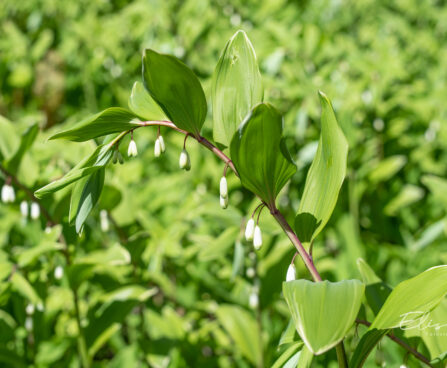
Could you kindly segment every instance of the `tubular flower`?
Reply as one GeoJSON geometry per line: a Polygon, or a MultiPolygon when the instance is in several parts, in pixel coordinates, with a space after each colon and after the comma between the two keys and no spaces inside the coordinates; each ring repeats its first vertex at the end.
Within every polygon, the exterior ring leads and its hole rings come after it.
{"type": "Polygon", "coordinates": [[[32,203],[31,204],[31,208],[30,215],[33,220],[35,220],[39,218],[40,214],[40,208],[38,204],[39,203],[34,202],[32,203]]]}
{"type": "Polygon", "coordinates": [[[294,264],[290,264],[288,268],[286,277],[286,281],[292,281],[296,280],[296,269],[294,264]]]}
{"type": "Polygon", "coordinates": [[[251,218],[247,221],[245,232],[245,237],[247,241],[252,241],[254,236],[254,232],[255,224],[254,220],[251,218]]]}
{"type": "Polygon", "coordinates": [[[29,210],[28,203],[26,201],[22,201],[20,204],[20,211],[22,215],[22,217],[26,218],[28,216],[29,210]]]}
{"type": "Polygon", "coordinates": [[[228,188],[227,181],[225,176],[223,176],[220,181],[220,196],[226,198],[228,197],[228,188]]]}
{"type": "Polygon", "coordinates": [[[137,148],[137,146],[134,140],[132,138],[129,144],[127,153],[129,157],[136,157],[138,153],[137,148]]]}
{"type": "Polygon", "coordinates": [[[224,197],[220,196],[220,204],[222,209],[226,209],[228,206],[228,197],[224,197]]]}
{"type": "Polygon", "coordinates": [[[260,227],[257,225],[256,224],[254,231],[253,244],[256,250],[258,250],[261,248],[262,244],[262,235],[260,227]]]}
{"type": "Polygon", "coordinates": [[[166,149],[164,140],[162,136],[160,135],[158,138],[161,150],[161,153],[164,153],[166,149]]]}
{"type": "Polygon", "coordinates": [[[154,156],[156,157],[160,157],[161,153],[161,145],[160,138],[157,138],[155,142],[154,149],[154,156]]]}
{"type": "Polygon", "coordinates": [[[6,184],[2,186],[1,195],[2,202],[6,203],[15,201],[15,195],[14,188],[10,185],[6,184]]]}
{"type": "Polygon", "coordinates": [[[184,170],[189,171],[191,167],[190,158],[188,153],[185,148],[184,148],[181,153],[179,159],[179,167],[184,170]]]}

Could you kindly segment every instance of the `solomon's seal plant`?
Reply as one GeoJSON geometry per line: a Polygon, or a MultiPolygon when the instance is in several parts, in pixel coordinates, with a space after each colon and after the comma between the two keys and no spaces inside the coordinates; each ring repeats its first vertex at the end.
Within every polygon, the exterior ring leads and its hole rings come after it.
{"type": "MultiPolygon", "coordinates": [[[[431,311],[447,292],[447,265],[432,269],[400,285],[387,295],[375,292],[375,284],[368,282],[368,274],[359,264],[364,280],[323,281],[312,257],[313,242],[326,225],[335,206],[346,172],[348,145],[342,130],[337,122],[330,100],[323,92],[319,92],[321,107],[321,134],[316,153],[306,178],[304,189],[292,227],[277,207],[277,196],[286,190],[288,182],[297,170],[284,139],[282,114],[271,104],[263,100],[263,87],[255,51],[246,34],[239,30],[227,43],[214,72],[211,91],[213,122],[213,143],[202,135],[202,128],[208,113],[206,97],[199,80],[190,68],[177,58],[148,49],[143,52],[142,65],[142,82],[135,82],[129,98],[129,109],[118,107],[109,108],[67,130],[54,135],[51,139],[64,139],[81,142],[103,137],[102,143],[63,177],[38,190],[35,194],[38,198],[72,185],[69,219],[79,234],[87,217],[98,200],[104,185],[105,170],[110,161],[125,163],[119,148],[127,134],[131,137],[127,152],[129,157],[137,157],[137,147],[133,137],[141,129],[154,127],[155,134],[154,157],[160,157],[165,150],[165,143],[159,128],[173,130],[184,135],[183,148],[179,154],[179,168],[187,171],[191,169],[191,160],[185,145],[188,137],[209,150],[222,161],[224,173],[219,182],[220,207],[225,208],[230,205],[227,178],[227,169],[240,179],[240,183],[260,201],[245,223],[245,238],[258,251],[263,244],[260,219],[262,210],[269,211],[290,241],[309,272],[312,281],[304,279],[305,275],[297,275],[293,258],[289,267],[282,270],[286,276],[282,288],[291,321],[285,334],[291,335],[289,348],[280,359],[292,366],[309,367],[314,356],[323,354],[335,347],[340,367],[347,367],[350,355],[350,367],[361,367],[372,350],[384,335],[388,335],[421,361],[430,365],[426,358],[391,332],[396,326],[399,315],[416,310],[425,313],[431,311]],[[370,324],[358,316],[363,302],[371,303],[371,293],[375,296],[372,326],[346,355],[343,340],[356,323],[370,324]],[[410,292],[416,288],[422,291],[417,297],[410,292]],[[295,339],[294,329],[298,332],[299,340],[295,339]]],[[[14,192],[9,182],[2,187],[2,201],[7,202],[14,201],[14,192]]],[[[257,310],[259,303],[259,290],[256,284],[249,295],[249,306],[257,310]]],[[[101,212],[101,229],[106,232],[109,227],[107,213],[101,212]]],[[[32,203],[31,217],[39,216],[32,203]]],[[[253,278],[256,273],[249,268],[246,274],[253,278]]],[[[57,269],[57,278],[63,278],[63,270],[57,269]]]]}

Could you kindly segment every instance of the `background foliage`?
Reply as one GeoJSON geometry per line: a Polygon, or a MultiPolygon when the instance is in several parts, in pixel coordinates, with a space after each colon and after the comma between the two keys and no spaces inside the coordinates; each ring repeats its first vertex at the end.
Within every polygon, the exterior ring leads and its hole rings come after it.
{"type": "MultiPolygon", "coordinates": [[[[2,160],[18,147],[21,134],[35,122],[41,128],[34,144],[24,156],[16,177],[32,191],[61,176],[95,148],[92,142],[79,144],[46,140],[51,134],[109,106],[125,106],[134,80],[141,80],[141,51],[147,47],[180,57],[200,78],[208,98],[211,93],[211,75],[225,43],[238,28],[246,30],[257,52],[265,91],[263,100],[273,102],[284,115],[288,146],[299,169],[279,198],[280,209],[293,221],[303,189],[306,172],[315,153],[320,130],[319,88],[330,97],[349,144],[348,173],[333,216],[314,244],[314,261],[329,281],[361,277],[355,261],[361,256],[391,286],[432,266],[447,262],[446,190],[447,112],[446,56],[447,6],[441,1],[245,1],[107,1],[1,1],[0,6],[0,128],[0,156],[2,160]]],[[[21,218],[19,204],[27,195],[16,187],[16,202],[0,205],[0,357],[1,366],[79,367],[77,314],[94,366],[131,366],[176,367],[193,366],[228,367],[271,366],[282,350],[277,345],[289,319],[280,286],[295,250],[266,210],[261,217],[265,245],[256,255],[242,239],[241,224],[256,204],[253,196],[241,188],[235,176],[229,176],[230,207],[225,211],[220,210],[217,191],[223,165],[191,140],[188,145],[193,167],[187,174],[176,167],[184,137],[162,130],[168,150],[162,159],[153,159],[154,129],[144,129],[135,134],[140,156],[107,170],[104,191],[80,238],[68,224],[69,190],[64,190],[42,200],[59,226],[48,228],[44,217],[34,220],[21,218]],[[58,239],[62,229],[69,246],[67,258],[58,239]],[[100,212],[105,210],[109,228],[102,224],[100,212]],[[61,279],[54,274],[59,265],[65,270],[61,279]],[[75,312],[74,297],[79,298],[79,313],[75,312]],[[259,305],[252,302],[259,293],[259,305]]],[[[403,358],[405,352],[385,339],[366,364],[417,365],[414,360],[403,358]]],[[[328,367],[335,363],[335,353],[315,359],[314,366],[328,367]]],[[[211,106],[204,127],[205,135],[211,136],[211,106]]],[[[301,263],[297,261],[298,277],[308,277],[301,263]]],[[[418,346],[434,358],[434,347],[418,346]]],[[[353,329],[346,348],[358,340],[353,329]]]]}

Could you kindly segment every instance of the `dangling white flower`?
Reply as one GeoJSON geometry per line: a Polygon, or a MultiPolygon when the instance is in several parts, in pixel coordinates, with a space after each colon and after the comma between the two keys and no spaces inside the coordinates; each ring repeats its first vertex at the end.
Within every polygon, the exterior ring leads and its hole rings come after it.
{"type": "Polygon", "coordinates": [[[64,270],[62,266],[58,265],[55,269],[54,274],[55,279],[59,280],[62,279],[64,272],[64,270]]]}
{"type": "Polygon", "coordinates": [[[154,156],[156,157],[160,157],[161,153],[161,145],[160,140],[158,137],[155,142],[154,149],[154,156]]]}
{"type": "Polygon", "coordinates": [[[179,167],[184,170],[189,171],[191,167],[190,158],[188,153],[185,148],[184,148],[181,153],[179,159],[179,167]]]}
{"type": "Polygon", "coordinates": [[[165,143],[163,137],[160,135],[158,138],[160,144],[161,152],[162,153],[164,153],[166,150],[165,143]]]}
{"type": "Polygon", "coordinates": [[[290,264],[288,268],[286,277],[286,281],[292,281],[296,280],[296,269],[294,264],[290,264]]]}
{"type": "Polygon", "coordinates": [[[246,272],[246,276],[249,278],[253,278],[255,275],[255,269],[252,267],[248,267],[250,268],[247,268],[246,272]]]}
{"type": "Polygon", "coordinates": [[[5,184],[4,184],[1,191],[1,196],[2,202],[6,203],[15,201],[15,194],[14,189],[11,185],[5,184]]]}
{"type": "Polygon", "coordinates": [[[35,220],[39,218],[40,214],[40,208],[38,204],[39,203],[33,202],[31,204],[31,210],[30,215],[33,220],[35,220]]]}
{"type": "Polygon", "coordinates": [[[22,201],[20,204],[20,211],[22,215],[22,217],[26,218],[27,217],[29,213],[29,209],[28,204],[26,201],[22,201]]]}
{"type": "Polygon", "coordinates": [[[254,230],[253,243],[254,246],[256,250],[259,250],[261,248],[262,244],[262,235],[260,227],[257,225],[256,225],[254,230]]]}
{"type": "Polygon", "coordinates": [[[36,305],[36,309],[40,312],[43,312],[44,310],[44,305],[40,302],[36,305]]]}
{"type": "Polygon", "coordinates": [[[109,229],[109,222],[107,212],[106,210],[101,210],[100,213],[100,225],[101,229],[103,232],[107,232],[109,229]]]}
{"type": "Polygon", "coordinates": [[[259,303],[259,298],[257,293],[256,292],[252,292],[249,297],[249,305],[252,309],[256,309],[258,307],[259,303]]]}
{"type": "Polygon", "coordinates": [[[220,205],[222,209],[226,209],[228,206],[228,197],[224,197],[220,196],[220,205]]]}
{"type": "Polygon", "coordinates": [[[127,153],[129,157],[136,157],[138,153],[136,144],[132,137],[128,147],[128,151],[127,153]]]}
{"type": "Polygon", "coordinates": [[[33,327],[33,321],[32,317],[28,316],[27,318],[26,316],[25,323],[25,328],[28,332],[32,331],[33,327]]]}
{"type": "Polygon", "coordinates": [[[35,308],[33,304],[29,304],[27,305],[25,310],[27,315],[30,315],[34,314],[35,308]]]}
{"type": "Polygon", "coordinates": [[[253,240],[255,224],[253,218],[250,218],[247,223],[246,226],[245,233],[245,237],[247,241],[251,241],[253,240]]]}
{"type": "Polygon", "coordinates": [[[223,176],[220,181],[220,196],[225,198],[228,197],[228,188],[227,181],[225,176],[223,176]]]}

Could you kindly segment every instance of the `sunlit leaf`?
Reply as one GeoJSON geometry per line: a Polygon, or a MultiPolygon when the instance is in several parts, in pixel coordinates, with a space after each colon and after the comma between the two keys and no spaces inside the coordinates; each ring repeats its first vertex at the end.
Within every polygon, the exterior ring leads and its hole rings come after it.
{"type": "Polygon", "coordinates": [[[262,101],[263,94],[263,90],[261,78],[255,52],[252,45],[245,32],[240,30],[234,34],[232,38],[228,41],[215,69],[213,76],[212,91],[213,113],[213,139],[224,146],[229,146],[234,133],[240,124],[255,105],[262,101]]]}
{"type": "Polygon", "coordinates": [[[169,120],[165,113],[163,111],[153,99],[144,87],[142,83],[138,81],[134,83],[131,94],[129,98],[128,104],[131,111],[140,117],[149,120],[159,120],[164,121],[169,120]]]}
{"type": "Polygon", "coordinates": [[[306,181],[298,212],[295,221],[295,229],[299,237],[305,228],[307,232],[311,229],[311,237],[308,233],[302,241],[311,242],[319,233],[328,221],[336,204],[339,192],[345,176],[347,162],[348,144],[342,130],[338,124],[329,99],[321,92],[319,92],[322,109],[321,122],[321,132],[317,152],[307,175],[306,181]]]}
{"type": "Polygon", "coordinates": [[[305,280],[297,280],[295,281],[283,282],[283,293],[287,303],[299,335],[309,349],[316,355],[321,354],[335,346],[342,340],[353,325],[359,311],[364,291],[364,286],[359,280],[346,280],[336,283],[332,283],[327,281],[319,282],[313,282],[305,280]]]}

